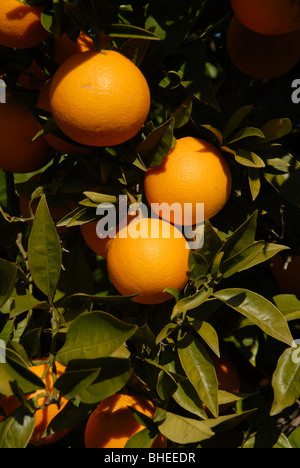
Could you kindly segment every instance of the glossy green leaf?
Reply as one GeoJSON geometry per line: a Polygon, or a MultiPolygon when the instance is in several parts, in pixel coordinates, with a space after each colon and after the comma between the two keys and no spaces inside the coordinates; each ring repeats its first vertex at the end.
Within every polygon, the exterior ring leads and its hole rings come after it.
{"type": "Polygon", "coordinates": [[[263,168],[265,167],[265,163],[262,159],[262,158],[252,151],[251,151],[244,149],[239,148],[235,150],[235,160],[240,164],[247,167],[254,168],[263,168]]]}
{"type": "Polygon", "coordinates": [[[232,136],[232,139],[228,142],[228,146],[239,141],[243,139],[251,137],[255,137],[264,139],[265,137],[263,133],[260,129],[253,127],[245,127],[232,136]]]}
{"type": "Polygon", "coordinates": [[[275,304],[284,316],[287,321],[297,320],[300,319],[300,301],[297,296],[290,294],[280,294],[273,297],[273,300],[275,304]]]}
{"type": "Polygon", "coordinates": [[[182,366],[186,375],[193,386],[202,402],[211,412],[216,417],[218,413],[218,383],[214,367],[208,354],[203,345],[191,335],[187,335],[182,339],[181,339],[178,345],[178,355],[182,366]]]}
{"type": "Polygon", "coordinates": [[[65,344],[57,353],[57,360],[66,366],[70,361],[78,359],[95,359],[109,356],[115,351],[136,332],[137,326],[127,324],[107,313],[99,311],[95,311],[90,313],[82,314],[75,320],[71,324],[68,331],[65,344]]]}
{"type": "Polygon", "coordinates": [[[55,386],[64,394],[67,399],[75,398],[83,403],[90,404],[94,404],[120,391],[127,383],[130,377],[130,360],[116,357],[107,357],[89,361],[82,360],[71,362],[68,366],[65,373],[58,379],[55,386]]]}
{"type": "Polygon", "coordinates": [[[133,435],[129,438],[124,447],[124,449],[143,448],[151,448],[151,447],[154,442],[155,438],[156,437],[151,434],[151,430],[147,429],[149,428],[145,428],[133,435]]]}
{"type": "Polygon", "coordinates": [[[24,361],[21,355],[9,343],[6,348],[6,362],[0,364],[0,393],[4,395],[12,396],[13,394],[11,383],[15,381],[17,382],[19,388],[25,393],[32,393],[37,389],[41,389],[45,386],[42,380],[28,368],[28,363],[24,361]]]}
{"type": "Polygon", "coordinates": [[[249,263],[253,261],[259,254],[263,250],[265,245],[265,241],[259,241],[247,246],[239,252],[229,258],[223,262],[221,262],[220,270],[224,278],[228,278],[234,274],[240,272],[249,267],[249,263]]]}
{"type": "Polygon", "coordinates": [[[37,286],[46,296],[51,297],[54,295],[59,279],[61,271],[62,255],[60,240],[50,214],[45,195],[42,195],[41,199],[37,208],[33,224],[28,243],[28,259],[30,271],[34,281],[37,286]]]}
{"type": "Polygon", "coordinates": [[[205,321],[202,321],[196,318],[191,318],[193,319],[188,319],[191,324],[191,325],[205,342],[218,357],[220,357],[219,348],[219,339],[218,335],[216,331],[211,324],[205,321]]]}
{"type": "Polygon", "coordinates": [[[175,120],[172,116],[172,118],[165,122],[161,125],[153,130],[142,142],[138,144],[137,149],[138,154],[140,155],[142,159],[144,164],[148,167],[154,167],[160,165],[171,149],[174,146],[175,142],[173,135],[173,132],[175,120]]]}
{"type": "Polygon", "coordinates": [[[280,118],[278,119],[274,119],[270,120],[264,124],[261,128],[261,130],[265,136],[265,142],[268,142],[280,139],[284,136],[289,134],[292,130],[293,126],[292,127],[292,122],[287,118],[280,118]]]}
{"type": "Polygon", "coordinates": [[[29,414],[24,411],[24,407],[20,407],[9,417],[0,422],[0,448],[4,448],[21,449],[26,448],[30,440],[33,431],[35,426],[35,417],[29,414]]]}
{"type": "Polygon", "coordinates": [[[214,435],[213,431],[207,426],[205,421],[201,421],[179,415],[170,412],[166,412],[166,417],[162,424],[160,424],[159,428],[161,433],[170,440],[176,443],[182,444],[186,444],[199,442],[203,440],[208,439],[214,435]]]}
{"type": "Polygon", "coordinates": [[[270,414],[275,415],[279,413],[296,402],[294,401],[299,397],[300,379],[300,351],[299,347],[290,347],[285,350],[278,360],[276,368],[272,377],[272,385],[274,392],[274,398],[270,414]]]}
{"type": "Polygon", "coordinates": [[[281,158],[283,161],[289,164],[288,171],[284,173],[283,172],[269,166],[264,170],[263,174],[265,178],[280,195],[294,205],[300,206],[300,164],[294,156],[290,154],[287,154],[281,158]]]}
{"type": "Polygon", "coordinates": [[[224,255],[222,261],[224,262],[228,259],[234,256],[244,249],[245,247],[254,243],[255,239],[258,212],[256,210],[251,216],[228,237],[224,244],[222,248],[224,255]]]}
{"type": "Polygon", "coordinates": [[[261,183],[260,172],[259,168],[253,167],[248,167],[247,169],[249,186],[253,201],[256,200],[256,199],[260,192],[261,187],[261,183]]]}
{"type": "Polygon", "coordinates": [[[293,339],[287,323],[284,317],[275,305],[264,297],[252,291],[238,288],[231,288],[214,292],[214,297],[220,300],[233,309],[245,316],[266,333],[276,339],[290,345],[292,344],[293,339]]]}
{"type": "Polygon", "coordinates": [[[154,33],[150,31],[133,25],[117,23],[110,25],[105,28],[105,33],[113,37],[123,37],[144,39],[157,41],[161,39],[154,33]]]}
{"type": "Polygon", "coordinates": [[[224,129],[223,136],[224,134],[224,140],[227,141],[228,137],[238,128],[241,123],[249,114],[253,109],[255,107],[252,105],[246,105],[236,110],[232,115],[228,121],[224,129]]]}
{"type": "Polygon", "coordinates": [[[194,309],[199,306],[209,298],[213,290],[214,289],[210,288],[208,290],[203,287],[202,289],[193,295],[182,299],[178,302],[176,303],[174,307],[171,315],[171,319],[174,319],[177,315],[182,314],[184,315],[187,311],[194,309]]]}

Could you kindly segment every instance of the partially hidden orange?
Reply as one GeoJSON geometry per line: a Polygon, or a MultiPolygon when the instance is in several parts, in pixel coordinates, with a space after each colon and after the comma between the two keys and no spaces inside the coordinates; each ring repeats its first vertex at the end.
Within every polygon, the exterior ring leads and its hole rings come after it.
{"type": "MultiPolygon", "coordinates": [[[[122,394],[116,394],[103,400],[93,412],[89,418],[86,426],[85,435],[85,444],[86,448],[124,448],[129,438],[145,428],[137,420],[131,411],[130,407],[149,417],[153,417],[155,410],[155,405],[149,400],[142,396],[137,396],[122,394]]],[[[151,447],[162,448],[166,447],[166,439],[159,434],[151,447]]]]}
{"type": "Polygon", "coordinates": [[[53,116],[60,129],[70,138],[79,143],[86,145],[103,147],[121,144],[135,136],[145,123],[150,109],[150,92],[148,84],[140,69],[129,59],[117,51],[108,50],[100,52],[96,51],[86,52],[74,55],[68,59],[61,65],[51,81],[50,94],[50,103],[53,116]]]}
{"type": "MultiPolygon", "coordinates": [[[[74,144],[63,139],[53,133],[45,133],[43,138],[54,150],[65,154],[78,155],[88,155],[90,152],[88,148],[78,145],[74,144]]],[[[50,89],[51,81],[47,81],[41,89],[39,93],[38,98],[36,103],[36,107],[47,112],[51,112],[50,99],[50,89]]]]}
{"type": "Polygon", "coordinates": [[[175,224],[189,226],[197,224],[216,215],[225,205],[231,193],[232,181],[231,172],[224,156],[214,146],[207,142],[193,137],[184,137],[179,139],[160,165],[149,169],[146,173],[144,180],[144,189],[146,198],[153,211],[163,219],[175,224]],[[204,204],[204,217],[200,208],[200,204],[204,204]]]}
{"type": "Polygon", "coordinates": [[[300,59],[299,44],[300,46],[300,29],[290,33],[279,35],[266,35],[257,33],[249,29],[240,22],[235,15],[231,21],[227,33],[227,48],[229,56],[234,65],[243,73],[251,78],[260,79],[274,79],[284,76],[294,68],[300,59]]]}
{"type": "Polygon", "coordinates": [[[187,282],[189,247],[187,242],[182,233],[177,228],[163,220],[155,218],[137,218],[132,221],[124,228],[120,230],[112,240],[108,250],[107,261],[108,274],[115,288],[124,296],[139,294],[131,299],[137,303],[148,304],[155,304],[162,303],[170,299],[172,295],[164,290],[168,288],[183,289],[187,282]]]}
{"type": "Polygon", "coordinates": [[[44,7],[30,7],[16,0],[2,0],[0,3],[0,45],[12,48],[23,49],[34,47],[43,41],[49,36],[49,32],[42,26],[41,17],[44,7]]]}
{"type": "MultiPolygon", "coordinates": [[[[37,402],[39,406],[46,405],[42,408],[35,411],[35,427],[30,440],[30,444],[37,446],[45,446],[56,442],[62,439],[69,431],[68,429],[61,432],[47,435],[43,437],[43,435],[49,424],[58,413],[63,409],[67,402],[65,398],[60,398],[60,405],[53,402],[47,403],[48,398],[53,396],[54,388],[54,378],[52,368],[46,361],[30,367],[30,370],[43,380],[45,384],[45,389],[38,390],[35,392],[26,396],[27,399],[38,398],[37,402]]],[[[22,404],[14,397],[5,397],[1,400],[0,404],[7,416],[9,415],[22,404]]],[[[56,361],[56,376],[57,378],[64,373],[65,369],[66,368],[56,361]]]]}
{"type": "Polygon", "coordinates": [[[271,35],[284,34],[292,32],[300,28],[300,5],[298,1],[292,0],[253,0],[249,1],[241,0],[231,0],[232,7],[235,14],[242,24],[252,31],[262,34],[271,35]]]}
{"type": "Polygon", "coordinates": [[[21,104],[8,96],[7,102],[0,105],[0,138],[1,142],[0,151],[0,168],[8,172],[23,173],[33,172],[38,170],[45,166],[52,158],[53,154],[52,150],[46,141],[40,138],[32,141],[40,129],[40,125],[33,115],[21,104]]]}

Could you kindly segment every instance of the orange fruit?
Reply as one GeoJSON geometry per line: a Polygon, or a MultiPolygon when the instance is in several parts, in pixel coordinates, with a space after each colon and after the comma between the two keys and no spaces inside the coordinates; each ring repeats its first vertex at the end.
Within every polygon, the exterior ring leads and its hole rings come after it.
{"type": "Polygon", "coordinates": [[[150,91],[145,77],[134,63],[120,53],[115,51],[108,50],[104,52],[93,51],[77,54],[72,56],[61,65],[52,80],[50,90],[50,103],[54,119],[64,133],[75,141],[89,146],[108,146],[120,144],[135,136],[143,125],[148,115],[150,104],[150,91]]]}
{"type": "MultiPolygon", "coordinates": [[[[93,412],[90,416],[87,423],[85,433],[85,444],[86,448],[123,448],[130,437],[145,428],[137,420],[129,407],[131,407],[149,417],[153,417],[155,410],[155,405],[149,400],[142,396],[134,396],[122,394],[117,394],[103,400],[93,412]]],[[[152,446],[158,448],[166,447],[166,439],[159,435],[152,446]]]]}
{"type": "Polygon", "coordinates": [[[253,0],[249,1],[241,0],[230,0],[235,14],[241,23],[252,31],[262,34],[271,35],[284,34],[295,31],[300,28],[300,5],[298,1],[292,0],[253,0]]]}
{"type": "MultiPolygon", "coordinates": [[[[42,446],[51,444],[60,440],[69,432],[69,430],[65,430],[59,433],[52,434],[42,437],[52,419],[61,411],[66,404],[68,400],[62,397],[60,400],[60,407],[55,403],[46,404],[47,398],[53,396],[54,382],[52,369],[45,360],[42,364],[30,366],[30,370],[43,380],[45,384],[45,389],[40,389],[33,393],[26,396],[27,400],[38,397],[38,405],[41,406],[45,405],[45,408],[37,409],[35,413],[35,427],[29,443],[37,446],[42,446]]],[[[7,415],[9,415],[22,404],[14,397],[4,397],[0,404],[7,415]]],[[[56,361],[56,373],[57,377],[61,376],[64,372],[66,368],[56,361]]]]}
{"type": "MultiPolygon", "coordinates": [[[[64,62],[70,57],[78,53],[95,50],[94,42],[93,42],[92,38],[82,31],[80,31],[76,41],[72,41],[65,33],[59,36],[54,38],[52,54],[54,60],[59,66],[64,62]]],[[[101,45],[103,49],[107,48],[111,40],[111,38],[105,34],[101,34],[101,45]]]]}
{"type": "Polygon", "coordinates": [[[135,215],[129,215],[125,217],[117,227],[111,231],[109,237],[106,232],[101,235],[101,233],[97,233],[97,227],[99,220],[93,221],[89,223],[81,225],[80,227],[83,238],[88,247],[92,250],[98,255],[106,259],[108,254],[108,250],[111,244],[112,239],[119,230],[124,227],[132,220],[137,216],[135,215]]]}
{"type": "Polygon", "coordinates": [[[300,280],[299,276],[300,270],[300,255],[292,254],[289,262],[286,262],[286,258],[280,253],[273,257],[270,261],[271,267],[271,271],[278,286],[281,293],[284,294],[289,294],[300,295],[300,280]]]}
{"type": "Polygon", "coordinates": [[[104,258],[107,258],[108,250],[112,240],[112,238],[108,236],[103,237],[99,237],[97,233],[97,225],[99,221],[97,220],[80,226],[81,233],[85,242],[91,250],[92,250],[98,255],[104,258]]]}
{"type": "Polygon", "coordinates": [[[213,354],[211,357],[214,365],[218,380],[219,384],[219,389],[227,392],[231,392],[235,393],[239,392],[240,386],[240,379],[236,368],[232,361],[231,361],[227,355],[224,355],[219,358],[213,354]]]}
{"type": "Polygon", "coordinates": [[[213,146],[207,142],[193,137],[180,138],[160,165],[148,170],[144,179],[144,191],[148,202],[155,213],[164,219],[178,225],[192,225],[197,224],[197,203],[204,203],[204,219],[209,219],[218,213],[225,205],[230,195],[232,182],[231,173],[226,161],[222,154],[213,146]],[[171,208],[174,203],[174,210],[164,209],[160,212],[158,204],[166,203],[171,208]]]}
{"type": "MultiPolygon", "coordinates": [[[[62,139],[51,133],[46,133],[43,137],[48,144],[56,151],[66,154],[77,155],[87,155],[91,152],[88,149],[72,143],[70,143],[62,139]]],[[[37,100],[36,107],[51,113],[50,98],[50,87],[51,83],[49,80],[41,89],[37,100]]]]}
{"type": "Polygon", "coordinates": [[[227,33],[227,49],[230,59],[237,68],[246,75],[252,78],[261,79],[272,79],[280,77],[291,71],[300,59],[299,44],[300,46],[300,30],[286,34],[280,35],[265,35],[254,32],[247,28],[234,16],[229,26],[227,33]]]}
{"type": "Polygon", "coordinates": [[[22,173],[33,172],[39,170],[49,162],[52,157],[52,153],[51,149],[45,140],[40,138],[32,142],[32,140],[40,129],[40,125],[31,113],[23,106],[19,103],[8,97],[7,102],[0,105],[0,138],[1,142],[0,153],[0,168],[9,172],[22,173]]]}
{"type": "Polygon", "coordinates": [[[122,295],[140,294],[132,299],[136,303],[148,304],[157,304],[167,301],[172,297],[170,293],[163,291],[167,288],[175,288],[181,291],[187,282],[189,250],[187,242],[181,232],[174,226],[160,219],[142,218],[137,218],[121,229],[111,241],[107,257],[108,274],[113,284],[122,295]]]}
{"type": "Polygon", "coordinates": [[[21,3],[16,0],[2,0],[0,4],[0,45],[13,48],[22,49],[33,47],[45,40],[49,35],[48,31],[45,30],[41,23],[41,14],[43,11],[44,7],[30,7],[21,3]]]}

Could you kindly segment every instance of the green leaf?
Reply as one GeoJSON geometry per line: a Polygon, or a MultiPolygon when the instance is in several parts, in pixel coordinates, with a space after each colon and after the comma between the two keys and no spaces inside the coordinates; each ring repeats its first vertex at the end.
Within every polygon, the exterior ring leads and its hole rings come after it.
{"type": "Polygon", "coordinates": [[[186,312],[195,308],[198,307],[209,298],[213,290],[211,287],[207,291],[203,286],[203,288],[193,295],[182,299],[178,302],[175,305],[172,312],[171,316],[171,320],[178,316],[177,315],[181,314],[185,315],[186,312]]]}
{"type": "Polygon", "coordinates": [[[174,146],[175,142],[173,135],[173,132],[175,120],[173,116],[172,118],[165,122],[161,125],[153,130],[146,138],[145,140],[138,144],[137,148],[136,148],[144,163],[148,167],[154,167],[160,165],[171,149],[174,146]]]}
{"type": "Polygon", "coordinates": [[[284,316],[287,321],[297,320],[300,319],[300,301],[297,296],[290,294],[280,294],[273,297],[273,301],[284,316]]]}
{"type": "Polygon", "coordinates": [[[252,105],[247,105],[240,108],[232,114],[232,115],[228,121],[224,129],[223,136],[224,134],[224,140],[227,141],[228,137],[238,128],[240,124],[247,116],[253,109],[255,107],[252,105]]]}
{"type": "Polygon", "coordinates": [[[239,252],[229,258],[221,263],[220,270],[224,278],[227,278],[231,276],[248,268],[250,263],[254,260],[265,247],[265,241],[257,241],[252,244],[247,246],[239,252]]]}
{"type": "Polygon", "coordinates": [[[3,259],[0,259],[0,309],[4,305],[11,295],[13,291],[16,281],[18,273],[18,265],[14,264],[3,259]]]}
{"type": "Polygon", "coordinates": [[[25,411],[24,407],[21,406],[9,417],[0,422],[0,448],[8,448],[19,449],[26,448],[29,442],[35,426],[35,418],[33,414],[29,414],[25,411]]]}
{"type": "Polygon", "coordinates": [[[178,345],[178,353],[181,363],[186,375],[193,386],[202,402],[211,412],[214,416],[218,416],[218,383],[214,367],[208,354],[204,347],[191,335],[185,335],[184,339],[181,339],[178,345]]]}
{"type": "Polygon", "coordinates": [[[265,178],[280,195],[294,205],[300,206],[300,164],[294,156],[290,154],[282,155],[282,161],[283,161],[289,164],[288,171],[284,173],[270,166],[265,169],[263,174],[265,178]]]}
{"type": "Polygon", "coordinates": [[[288,247],[283,245],[271,243],[265,243],[263,248],[258,254],[258,255],[253,258],[243,270],[248,269],[265,262],[280,252],[288,249],[288,247]]]}
{"type": "Polygon", "coordinates": [[[256,199],[260,192],[261,187],[261,183],[260,172],[259,168],[253,167],[248,167],[247,169],[249,186],[253,201],[256,200],[256,199]]]}
{"type": "Polygon", "coordinates": [[[207,419],[207,414],[203,408],[203,404],[198,395],[197,392],[191,383],[184,375],[184,371],[180,363],[179,358],[177,353],[169,351],[165,351],[162,355],[161,359],[161,363],[164,369],[174,376],[177,382],[177,387],[176,391],[172,394],[172,398],[183,408],[191,413],[191,414],[196,415],[203,419],[207,419]],[[179,375],[183,377],[182,378],[179,378],[179,375]]]}
{"type": "Polygon", "coordinates": [[[265,123],[261,128],[261,130],[265,136],[265,138],[264,143],[272,141],[277,140],[287,135],[291,132],[293,127],[291,122],[290,119],[286,118],[281,118],[277,119],[273,119],[265,123]]]}
{"type": "Polygon", "coordinates": [[[245,149],[239,148],[235,150],[235,160],[240,164],[247,167],[254,168],[263,168],[265,167],[265,163],[260,156],[259,156],[252,151],[247,150],[245,149]]]}
{"type": "Polygon", "coordinates": [[[32,372],[31,372],[23,358],[18,352],[17,350],[13,348],[11,343],[8,343],[6,349],[6,363],[0,364],[0,394],[11,396],[13,395],[13,391],[11,385],[12,382],[16,381],[20,389],[25,393],[31,393],[38,389],[44,388],[45,386],[42,380],[32,372]]]}
{"type": "Polygon", "coordinates": [[[272,385],[274,392],[274,398],[272,407],[270,413],[273,416],[279,414],[281,411],[295,403],[296,399],[299,397],[300,379],[300,365],[299,348],[291,347],[286,349],[280,357],[277,363],[277,366],[272,377],[272,385]]]}
{"type": "Polygon", "coordinates": [[[174,113],[173,117],[175,118],[174,127],[176,129],[181,128],[185,125],[187,124],[190,119],[192,111],[193,103],[192,96],[189,95],[184,101],[176,110],[174,113]]]}
{"type": "Polygon", "coordinates": [[[176,443],[181,444],[187,444],[199,442],[203,440],[208,439],[214,435],[213,431],[207,426],[205,421],[201,421],[190,418],[185,417],[170,412],[166,412],[166,417],[162,424],[160,424],[159,428],[161,433],[170,440],[176,443]]]}
{"type": "Polygon", "coordinates": [[[293,338],[291,334],[287,323],[284,317],[275,305],[261,295],[249,290],[237,288],[232,288],[215,292],[213,295],[227,305],[248,318],[252,322],[262,329],[266,333],[276,339],[290,345],[293,343],[293,338]]]}
{"type": "Polygon", "coordinates": [[[219,340],[218,335],[216,331],[212,326],[210,323],[200,320],[196,318],[191,318],[193,319],[189,319],[191,325],[196,331],[199,335],[206,343],[218,357],[220,357],[219,348],[219,340]]]}
{"type": "Polygon", "coordinates": [[[255,239],[258,212],[256,210],[247,220],[228,237],[223,246],[222,251],[224,252],[223,261],[224,262],[229,258],[233,257],[245,248],[245,247],[254,243],[255,239]]]}
{"type": "Polygon", "coordinates": [[[151,448],[151,447],[154,442],[156,436],[152,436],[152,431],[147,428],[146,428],[139,431],[129,438],[126,443],[124,447],[125,449],[142,448],[151,448]]]}
{"type": "Polygon", "coordinates": [[[117,23],[107,26],[104,30],[105,33],[112,37],[121,37],[145,39],[150,40],[159,41],[160,39],[156,34],[148,30],[133,25],[117,23]]]}
{"type": "Polygon", "coordinates": [[[218,142],[221,147],[223,143],[223,136],[221,131],[211,125],[208,124],[204,124],[200,126],[202,127],[209,131],[216,137],[218,142]]]}
{"type": "Polygon", "coordinates": [[[28,243],[28,261],[31,274],[36,285],[46,296],[53,297],[58,283],[61,271],[62,255],[60,240],[55,227],[48,208],[45,195],[42,195],[41,199],[38,205],[28,243]]]}
{"type": "Polygon", "coordinates": [[[94,404],[105,399],[121,390],[127,383],[130,377],[130,360],[116,357],[106,357],[98,359],[74,361],[70,362],[65,372],[56,382],[55,387],[68,399],[75,398],[83,403],[90,404],[94,404]]]}
{"type": "Polygon", "coordinates": [[[232,136],[232,139],[226,144],[230,145],[239,141],[246,138],[253,137],[262,138],[264,139],[265,137],[263,133],[260,129],[253,127],[245,127],[232,136]]]}
{"type": "Polygon", "coordinates": [[[90,313],[82,314],[75,320],[71,324],[68,331],[65,344],[57,353],[57,359],[61,364],[66,365],[72,360],[81,359],[95,359],[109,356],[115,351],[136,332],[137,326],[127,324],[107,313],[99,311],[94,311],[90,313]]]}

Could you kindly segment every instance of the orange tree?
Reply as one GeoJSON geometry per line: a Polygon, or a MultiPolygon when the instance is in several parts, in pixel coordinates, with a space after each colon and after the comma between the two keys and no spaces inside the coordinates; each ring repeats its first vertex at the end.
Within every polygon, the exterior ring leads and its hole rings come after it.
{"type": "MultiPolygon", "coordinates": [[[[259,70],[247,76],[247,55],[258,68],[270,62],[270,56],[257,62],[252,57],[263,50],[267,34],[255,32],[256,48],[249,51],[247,41],[233,44],[234,36],[226,37],[234,12],[230,1],[210,0],[75,0],[10,0],[11,11],[0,10],[0,76],[7,95],[35,117],[37,124],[35,142],[50,134],[66,142],[67,154],[52,147],[51,161],[41,158],[37,173],[18,173],[18,167],[25,167],[22,149],[23,122],[15,123],[8,139],[9,114],[5,112],[0,131],[0,204],[0,448],[30,448],[38,414],[52,405],[56,408],[40,439],[56,434],[66,434],[51,447],[85,448],[85,429],[91,414],[107,399],[118,394],[147,399],[155,410],[146,416],[132,406],[131,410],[141,429],[137,434],[127,434],[126,448],[150,447],[159,436],[172,448],[246,448],[300,447],[300,434],[296,422],[299,414],[300,374],[298,349],[300,300],[295,289],[285,290],[272,271],[272,259],[281,255],[287,285],[290,261],[299,253],[300,225],[300,186],[299,137],[300,107],[297,103],[300,71],[296,56],[287,68],[272,62],[272,77],[259,70]],[[119,277],[131,282],[132,295],[122,296],[110,278],[107,262],[85,243],[82,225],[97,226],[97,208],[118,207],[121,194],[130,211],[147,203],[144,190],[145,173],[161,165],[179,140],[188,136],[213,146],[230,170],[231,190],[225,205],[202,225],[202,242],[190,249],[186,278],[180,291],[160,280],[159,263],[172,269],[174,249],[149,249],[146,240],[142,250],[135,250],[133,239],[125,262],[119,247],[114,248],[114,267],[119,277]],[[98,51],[105,59],[105,48],[127,57],[108,80],[100,64],[76,81],[66,81],[62,70],[74,71],[98,51]],[[54,46],[62,35],[75,44],[80,34],[92,38],[94,51],[65,65],[55,61],[54,46]],[[52,368],[53,391],[44,399],[31,397],[46,388],[43,379],[31,370],[35,361],[46,363],[52,368]],[[142,304],[136,287],[146,283],[149,290],[155,285],[168,300],[142,304]],[[127,63],[145,78],[142,97],[130,78],[126,83],[127,63]],[[101,147],[96,132],[116,135],[115,121],[126,137],[101,147]],[[39,108],[36,103],[44,80],[50,88],[50,107],[39,108]],[[28,48],[21,17],[34,18],[35,29],[27,25],[33,37],[28,48]],[[107,83],[113,106],[110,115],[110,99],[107,95],[104,108],[98,100],[107,83]],[[21,216],[19,198],[28,200],[29,220],[21,216]],[[52,207],[63,208],[64,218],[55,221],[49,212],[52,207]],[[229,52],[237,48],[244,65],[241,70],[229,52]],[[35,72],[40,86],[28,86],[20,76],[35,79],[35,72]],[[146,267],[155,254],[155,271],[146,267]],[[134,114],[142,101],[143,116],[134,114]],[[33,15],[18,15],[14,10],[20,9],[33,15]],[[123,83],[121,93],[116,94],[119,81],[123,83]]],[[[219,195],[212,172],[198,175],[211,192],[207,200],[219,195]]],[[[184,164],[171,176],[185,183],[180,192],[190,194],[184,164]]],[[[283,38],[288,58],[293,44],[296,50],[299,31],[292,31],[294,42],[283,38]]],[[[201,202],[202,192],[196,188],[196,197],[188,202],[201,202]]],[[[167,270],[172,278],[186,273],[167,270]]],[[[294,284],[297,273],[293,268],[290,282],[294,284]]],[[[176,201],[176,186],[168,181],[176,201]]],[[[197,187],[195,172],[192,187],[197,187]]],[[[40,440],[38,446],[50,447],[40,440]]]]}

